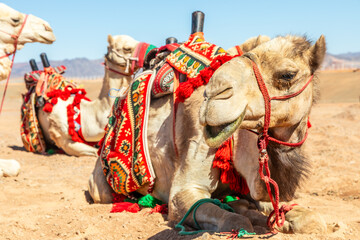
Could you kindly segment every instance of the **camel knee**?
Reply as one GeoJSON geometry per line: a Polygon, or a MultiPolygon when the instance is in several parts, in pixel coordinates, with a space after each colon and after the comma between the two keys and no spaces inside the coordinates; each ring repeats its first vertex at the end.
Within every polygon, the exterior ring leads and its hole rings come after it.
{"type": "Polygon", "coordinates": [[[99,157],[96,162],[95,167],[88,181],[88,190],[90,195],[95,203],[111,203],[113,199],[113,191],[109,184],[108,184],[104,175],[100,161],[99,157]]]}

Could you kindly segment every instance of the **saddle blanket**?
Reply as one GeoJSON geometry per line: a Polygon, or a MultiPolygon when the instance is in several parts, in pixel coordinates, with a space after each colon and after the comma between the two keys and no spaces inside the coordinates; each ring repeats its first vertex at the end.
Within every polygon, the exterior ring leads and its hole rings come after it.
{"type": "Polygon", "coordinates": [[[101,159],[104,173],[108,182],[115,192],[119,194],[128,195],[135,191],[146,184],[149,184],[149,192],[151,192],[154,183],[155,175],[152,167],[147,145],[147,132],[148,114],[151,95],[151,87],[156,74],[153,74],[153,71],[149,70],[139,75],[132,83],[130,87],[126,98],[122,99],[119,97],[116,98],[111,111],[103,139],[99,142],[100,148],[98,153],[101,159]]]}

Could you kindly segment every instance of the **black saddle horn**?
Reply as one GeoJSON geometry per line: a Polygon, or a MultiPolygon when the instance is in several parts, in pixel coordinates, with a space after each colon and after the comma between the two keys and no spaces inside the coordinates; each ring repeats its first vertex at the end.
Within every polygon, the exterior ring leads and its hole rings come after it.
{"type": "Polygon", "coordinates": [[[44,67],[45,68],[50,67],[50,64],[48,59],[46,53],[41,53],[40,56],[42,63],[44,67]]]}
{"type": "Polygon", "coordinates": [[[35,60],[36,59],[31,59],[30,58],[29,63],[31,67],[32,71],[38,71],[39,69],[35,60]]]}
{"type": "Polygon", "coordinates": [[[199,11],[196,11],[192,13],[192,27],[191,34],[193,34],[199,32],[203,32],[204,22],[205,14],[203,12],[199,11]]]}
{"type": "Polygon", "coordinates": [[[166,40],[166,46],[168,44],[177,43],[178,42],[177,38],[173,37],[168,37],[166,40]]]}

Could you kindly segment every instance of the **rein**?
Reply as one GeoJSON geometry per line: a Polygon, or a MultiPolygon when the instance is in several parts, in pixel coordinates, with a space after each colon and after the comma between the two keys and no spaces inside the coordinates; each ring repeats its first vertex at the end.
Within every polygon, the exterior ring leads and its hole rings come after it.
{"type": "MultiPolygon", "coordinates": [[[[271,100],[284,100],[292,98],[297,96],[304,91],[313,79],[313,74],[309,79],[305,85],[298,91],[292,94],[281,96],[270,97],[266,85],[258,68],[255,62],[251,60],[253,70],[259,87],[264,99],[265,107],[264,125],[262,133],[258,136],[258,147],[260,155],[259,158],[259,172],[261,179],[265,182],[268,193],[274,209],[272,213],[268,217],[267,223],[270,229],[274,229],[275,224],[279,227],[283,226],[285,222],[285,213],[289,211],[293,208],[294,204],[289,206],[283,205],[279,210],[279,188],[276,182],[272,179],[270,175],[270,171],[268,163],[269,159],[267,148],[269,141],[275,142],[279,144],[291,147],[298,147],[302,145],[305,141],[308,134],[307,130],[303,139],[296,143],[290,143],[279,140],[269,136],[268,132],[270,123],[271,111],[271,100]],[[270,184],[273,185],[274,193],[274,198],[273,196],[270,184]],[[265,175],[264,172],[264,167],[265,169],[265,175]]],[[[309,121],[307,127],[308,129],[310,126],[309,121]]]]}
{"type": "Polygon", "coordinates": [[[110,71],[123,76],[128,76],[126,77],[133,75],[131,74],[126,74],[113,69],[109,67],[106,63],[107,62],[104,62],[100,64],[104,65],[105,68],[110,71]]]}
{"type": "Polygon", "coordinates": [[[18,33],[16,35],[10,34],[4,31],[1,31],[0,29],[1,32],[9,35],[14,39],[14,51],[11,53],[5,54],[5,55],[0,57],[0,59],[7,57],[8,57],[11,55],[13,55],[11,62],[10,68],[10,72],[7,78],[6,83],[4,90],[0,108],[0,114],[1,114],[5,98],[8,85],[12,70],[16,52],[17,50],[18,40],[22,32],[27,20],[28,16],[27,13],[18,33]]]}

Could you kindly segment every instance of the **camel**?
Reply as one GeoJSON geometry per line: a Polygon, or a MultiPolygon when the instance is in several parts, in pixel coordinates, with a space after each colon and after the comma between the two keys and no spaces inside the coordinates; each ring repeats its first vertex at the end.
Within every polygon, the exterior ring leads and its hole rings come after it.
{"type": "MultiPolygon", "coordinates": [[[[81,118],[81,128],[84,139],[88,142],[98,142],[104,134],[104,128],[107,122],[107,117],[109,113],[115,97],[117,93],[115,89],[127,89],[132,79],[132,75],[139,67],[135,64],[133,70],[129,71],[131,58],[139,42],[127,35],[122,35],[114,36],[108,35],[108,51],[105,57],[105,74],[103,80],[102,87],[98,98],[92,101],[86,101],[82,100],[80,104],[81,118]]],[[[57,104],[53,107],[51,114],[39,109],[38,114],[39,122],[44,134],[45,139],[48,143],[53,142],[67,154],[77,156],[96,156],[97,149],[87,144],[73,141],[68,131],[67,106],[74,101],[72,96],[66,101],[59,99],[57,104]]]]}
{"type": "MultiPolygon", "coordinates": [[[[26,15],[15,10],[0,2],[0,58],[0,81],[9,77],[11,70],[11,62],[8,56],[23,47],[25,43],[38,42],[48,44],[50,44],[55,41],[55,37],[49,24],[45,21],[32,15],[28,15],[26,21],[25,25],[23,24],[26,17],[26,15]],[[20,34],[17,40],[16,50],[15,48],[14,39],[10,36],[14,35],[20,34]],[[23,29],[21,30],[22,25],[23,29]]],[[[10,159],[0,159],[0,176],[18,176],[20,169],[20,165],[16,160],[10,159]]]]}
{"type": "MultiPolygon", "coordinates": [[[[264,127],[265,103],[253,71],[252,62],[255,62],[260,70],[270,96],[280,96],[299,91],[322,63],[326,50],[325,37],[321,36],[313,46],[306,38],[297,36],[281,36],[270,40],[265,38],[254,38],[246,45],[250,47],[242,57],[236,57],[222,65],[214,74],[207,85],[198,87],[184,103],[179,104],[176,116],[176,144],[180,154],[176,156],[172,140],[173,102],[171,95],[152,100],[150,109],[147,137],[152,164],[156,175],[152,196],[169,204],[169,220],[178,222],[197,200],[208,198],[218,198],[231,192],[228,186],[219,181],[219,170],[212,167],[212,162],[217,148],[232,135],[234,139],[234,150],[233,154],[234,168],[247,182],[250,192],[247,197],[251,204],[243,199],[228,204],[236,211],[229,212],[211,203],[206,203],[198,207],[195,216],[200,228],[212,231],[225,232],[242,228],[248,231],[260,233],[266,232],[266,216],[251,208],[253,201],[259,210],[269,213],[269,196],[259,174],[259,151],[257,147],[258,136],[248,130],[261,132],[264,127]]],[[[287,100],[273,101],[269,130],[270,136],[288,142],[298,142],[303,138],[307,129],[307,121],[311,108],[317,97],[317,81],[313,80],[300,94],[287,100]]],[[[309,171],[309,165],[304,154],[303,145],[293,148],[270,142],[267,151],[269,155],[271,176],[279,184],[280,201],[289,201],[293,199],[296,190],[309,171]]],[[[326,232],[326,224],[321,216],[301,206],[296,206],[285,215],[286,219],[284,226],[277,229],[281,231],[298,233],[326,232]]],[[[114,192],[104,177],[100,159],[98,159],[89,181],[89,192],[95,203],[110,203],[114,192]]],[[[188,216],[185,223],[192,227],[196,228],[195,220],[188,216]]],[[[142,186],[137,192],[146,196],[148,186],[142,186]]]]}

